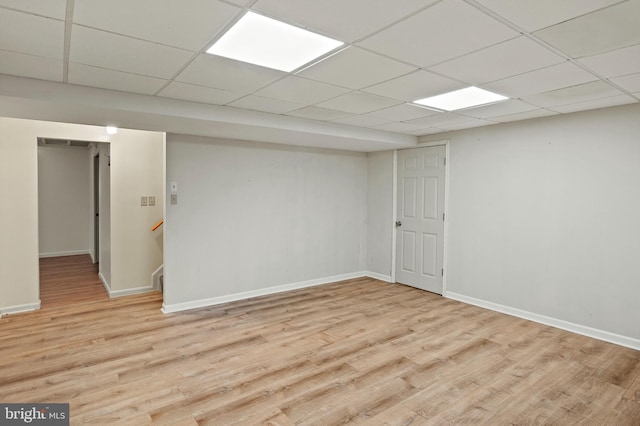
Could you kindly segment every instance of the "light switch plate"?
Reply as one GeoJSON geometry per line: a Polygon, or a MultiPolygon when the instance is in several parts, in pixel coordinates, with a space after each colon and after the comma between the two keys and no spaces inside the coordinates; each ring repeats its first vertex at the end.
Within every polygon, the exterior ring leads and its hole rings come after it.
{"type": "Polygon", "coordinates": [[[177,205],[177,194],[171,194],[170,197],[170,203],[173,205],[177,205]]]}
{"type": "Polygon", "coordinates": [[[151,206],[155,206],[155,196],[148,196],[148,205],[151,206]]]}
{"type": "Polygon", "coordinates": [[[140,201],[141,199],[140,205],[143,206],[147,206],[148,204],[148,198],[145,196],[141,196],[140,201]]]}

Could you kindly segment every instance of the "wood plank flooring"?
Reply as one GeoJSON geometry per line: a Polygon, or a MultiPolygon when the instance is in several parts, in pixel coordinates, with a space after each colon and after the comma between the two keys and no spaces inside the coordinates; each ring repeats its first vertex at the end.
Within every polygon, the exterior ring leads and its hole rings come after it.
{"type": "Polygon", "coordinates": [[[108,295],[98,276],[98,264],[93,264],[89,255],[82,255],[78,256],[71,256],[47,258],[40,259],[40,291],[41,309],[48,309],[71,304],[78,304],[90,301],[108,300],[108,295]]]}
{"type": "MultiPolygon", "coordinates": [[[[57,298],[55,289],[43,289],[43,309],[37,312],[7,316],[0,319],[0,402],[70,402],[71,424],[174,425],[333,425],[345,423],[379,425],[445,425],[449,424],[526,425],[640,425],[640,352],[464,304],[401,285],[386,284],[372,279],[358,279],[169,315],[161,314],[161,293],[152,293],[110,300],[102,295],[91,298],[81,291],[75,300],[73,292],[57,298]],[[44,293],[50,291],[55,302],[45,303],[44,293]]],[[[56,276],[57,262],[44,261],[42,278],[56,276]]],[[[82,279],[70,277],[63,280],[81,285],[82,279]]],[[[89,284],[95,283],[94,273],[85,275],[89,284]]]]}

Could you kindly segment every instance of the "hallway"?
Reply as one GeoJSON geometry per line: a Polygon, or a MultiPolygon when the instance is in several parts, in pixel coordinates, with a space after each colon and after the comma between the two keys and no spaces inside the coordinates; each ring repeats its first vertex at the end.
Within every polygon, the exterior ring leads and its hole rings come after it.
{"type": "Polygon", "coordinates": [[[41,309],[50,309],[74,304],[108,300],[109,298],[103,285],[98,276],[98,264],[93,264],[89,255],[44,258],[40,258],[40,291],[41,309]]]}

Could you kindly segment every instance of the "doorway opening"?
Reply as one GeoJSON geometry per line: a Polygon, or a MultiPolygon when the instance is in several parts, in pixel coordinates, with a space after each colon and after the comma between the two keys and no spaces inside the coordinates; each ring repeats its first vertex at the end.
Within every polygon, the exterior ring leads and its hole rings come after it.
{"type": "Polygon", "coordinates": [[[103,278],[109,275],[109,262],[105,255],[110,253],[109,242],[110,177],[109,162],[110,143],[57,139],[39,137],[38,142],[38,204],[40,287],[40,300],[42,309],[108,298],[108,294],[103,284],[103,278]]]}

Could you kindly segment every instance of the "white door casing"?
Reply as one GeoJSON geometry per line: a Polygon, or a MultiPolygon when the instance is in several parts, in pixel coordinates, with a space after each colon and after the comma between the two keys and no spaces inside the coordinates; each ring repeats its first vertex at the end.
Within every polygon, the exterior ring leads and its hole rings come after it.
{"type": "Polygon", "coordinates": [[[446,145],[439,145],[398,151],[397,164],[397,211],[396,234],[396,282],[408,285],[439,294],[443,294],[444,230],[444,207],[445,185],[446,145]]]}

